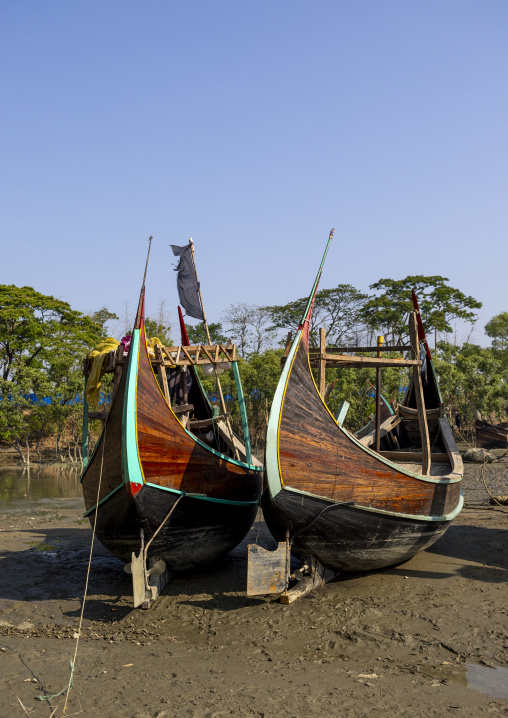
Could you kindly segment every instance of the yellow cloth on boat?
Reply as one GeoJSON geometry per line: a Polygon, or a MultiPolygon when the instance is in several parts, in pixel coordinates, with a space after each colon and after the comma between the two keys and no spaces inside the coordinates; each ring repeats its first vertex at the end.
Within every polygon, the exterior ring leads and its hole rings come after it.
{"type": "Polygon", "coordinates": [[[115,351],[121,342],[111,337],[108,337],[103,340],[89,353],[88,358],[93,359],[92,367],[88,378],[85,396],[85,400],[91,405],[97,406],[99,403],[103,362],[105,358],[111,351],[115,351]]]}
{"type": "Polygon", "coordinates": [[[153,337],[149,339],[147,339],[147,343],[148,353],[151,358],[155,358],[155,353],[154,349],[155,345],[163,346],[161,340],[157,337],[153,337]]]}

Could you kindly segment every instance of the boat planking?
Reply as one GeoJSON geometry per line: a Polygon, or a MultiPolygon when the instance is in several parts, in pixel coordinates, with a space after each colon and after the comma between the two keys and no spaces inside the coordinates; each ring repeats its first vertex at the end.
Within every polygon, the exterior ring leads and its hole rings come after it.
{"type": "Polygon", "coordinates": [[[491,449],[495,448],[504,449],[508,448],[508,428],[500,425],[495,425],[483,420],[477,420],[475,426],[476,442],[476,446],[480,448],[491,449]]]}
{"type": "MultiPolygon", "coordinates": [[[[332,235],[332,231],[308,304],[289,350],[274,398],[268,423],[265,460],[267,487],[261,500],[267,526],[281,546],[283,542],[306,566],[317,565],[335,572],[373,570],[403,562],[434,543],[441,536],[462,507],[461,483],[463,467],[442,403],[418,311],[410,315],[412,359],[396,361],[413,369],[413,378],[402,404],[387,412],[385,406],[376,427],[380,449],[375,451],[364,430],[355,436],[343,426],[344,411],[338,422],[329,410],[314,381],[309,360],[309,328],[315,294],[332,235]],[[383,421],[387,414],[392,429],[381,438],[383,421]],[[422,383],[422,368],[427,375],[422,383]]],[[[364,361],[375,366],[375,358],[326,354],[326,361],[334,366],[361,365],[364,361]]],[[[379,366],[393,365],[379,358],[379,366]]],[[[292,602],[286,592],[284,602],[292,602]]]]}
{"type": "MultiPolygon", "coordinates": [[[[226,554],[242,541],[255,519],[262,488],[262,464],[251,455],[248,431],[243,444],[235,435],[229,435],[223,418],[215,415],[197,375],[196,364],[224,361],[224,351],[231,361],[239,395],[243,399],[234,345],[164,348],[168,358],[150,359],[145,330],[144,313],[141,309],[135,325],[127,358],[122,358],[121,350],[107,361],[115,373],[115,389],[110,410],[103,419],[103,429],[94,451],[83,472],[81,480],[87,515],[102,545],[121,561],[134,563],[134,559],[142,556],[145,588],[135,600],[135,605],[144,605],[157,595],[150,591],[150,566],[162,561],[170,572],[187,571],[216,560],[226,554]],[[166,377],[166,370],[180,371],[182,367],[192,375],[192,383],[184,406],[172,406],[167,390],[167,382],[157,380],[153,365],[158,364],[158,377],[166,377]],[[211,431],[216,449],[207,444],[211,431]],[[240,449],[247,460],[236,459],[240,449]],[[205,358],[196,362],[196,354],[205,358]],[[174,367],[177,355],[182,357],[174,367]]],[[[144,287],[139,305],[144,308],[144,287]]],[[[85,425],[84,438],[89,433],[85,425]]],[[[86,462],[86,438],[84,456],[86,462]]]]}

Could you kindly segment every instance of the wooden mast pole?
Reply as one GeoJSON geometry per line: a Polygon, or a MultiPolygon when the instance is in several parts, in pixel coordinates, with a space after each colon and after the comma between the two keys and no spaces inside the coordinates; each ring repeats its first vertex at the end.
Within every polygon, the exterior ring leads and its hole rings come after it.
{"type": "MultiPolygon", "coordinates": [[[[375,426],[375,451],[379,453],[380,449],[380,436],[381,414],[381,367],[376,367],[376,403],[375,426]]],[[[384,343],[384,336],[377,336],[377,357],[381,358],[382,354],[381,349],[384,343]]]]}
{"type": "Polygon", "coordinates": [[[319,331],[320,343],[320,357],[318,365],[318,374],[319,392],[324,400],[325,396],[326,384],[326,329],[322,326],[319,331]]]}
{"type": "MultiPolygon", "coordinates": [[[[431,460],[431,451],[427,420],[421,375],[421,371],[419,366],[413,366],[413,385],[414,389],[420,429],[422,448],[422,475],[427,476],[430,474],[431,460]]],[[[420,344],[418,335],[417,312],[411,312],[409,316],[409,322],[410,342],[414,359],[419,359],[420,355],[420,344]]]]}
{"type": "MultiPolygon", "coordinates": [[[[228,413],[226,407],[216,364],[213,364],[214,371],[216,380],[217,388],[219,394],[221,407],[230,436],[236,460],[240,460],[238,449],[237,449],[228,413]]],[[[200,285],[197,273],[195,258],[195,251],[192,236],[189,239],[189,245],[191,246],[192,258],[194,270],[203,317],[203,325],[205,329],[209,344],[212,344],[202,296],[200,285]]]]}
{"type": "Polygon", "coordinates": [[[146,260],[145,267],[142,284],[136,317],[134,325],[134,328],[139,328],[139,325],[142,314],[144,319],[144,300],[145,284],[148,264],[151,246],[151,244],[153,237],[151,234],[149,237],[149,246],[146,260]]]}

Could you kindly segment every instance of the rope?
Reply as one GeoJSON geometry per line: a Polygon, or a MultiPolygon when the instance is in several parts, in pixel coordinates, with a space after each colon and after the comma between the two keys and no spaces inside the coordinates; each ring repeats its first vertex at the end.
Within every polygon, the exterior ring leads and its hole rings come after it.
{"type": "MultiPolygon", "coordinates": [[[[484,472],[485,462],[482,465],[481,476],[482,474],[482,480],[486,490],[490,497],[492,501],[496,504],[502,507],[503,506],[505,506],[499,502],[491,493],[487,485],[485,478],[484,472]]],[[[508,513],[508,511],[502,509],[503,514],[504,513],[508,513]]]]}
{"type": "Polygon", "coordinates": [[[65,692],[66,695],[61,718],[65,718],[66,710],[70,691],[73,687],[73,675],[75,671],[75,666],[82,626],[84,610],[87,595],[93,550],[97,522],[98,508],[103,469],[104,452],[106,439],[107,422],[104,426],[103,444],[101,458],[101,463],[95,508],[95,515],[87,571],[85,587],[81,609],[79,624],[77,634],[74,656],[70,663],[70,677],[67,686],[58,693],[51,696],[46,696],[42,695],[35,698],[38,700],[51,700],[61,695],[65,692]]]}
{"type": "Polygon", "coordinates": [[[73,661],[71,659],[70,664],[70,669],[71,673],[70,680],[70,689],[68,685],[61,690],[57,693],[50,695],[41,695],[36,697],[36,700],[45,700],[50,701],[58,697],[64,693],[64,692],[68,691],[73,688],[73,676],[75,668],[73,661]]]}

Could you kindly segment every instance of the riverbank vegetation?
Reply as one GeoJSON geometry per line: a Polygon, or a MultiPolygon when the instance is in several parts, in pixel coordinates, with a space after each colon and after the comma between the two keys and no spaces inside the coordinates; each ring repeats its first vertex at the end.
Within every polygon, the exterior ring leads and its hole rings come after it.
{"type": "MultiPolygon", "coordinates": [[[[473,327],[481,302],[448,285],[448,279],[438,276],[409,276],[401,280],[381,279],[370,287],[370,295],[346,284],[317,291],[310,330],[311,343],[317,347],[319,327],[326,327],[328,347],[372,346],[381,334],[389,345],[408,344],[407,317],[412,308],[411,289],[416,291],[444,401],[451,417],[459,414],[462,432],[471,437],[475,409],[488,420],[505,422],[508,397],[508,312],[501,312],[488,322],[484,330],[492,344],[486,348],[467,340],[460,345],[452,338],[454,321],[460,320],[473,327]]],[[[89,351],[107,335],[108,321],[119,319],[104,307],[89,316],[72,309],[68,304],[27,287],[0,284],[0,442],[2,447],[15,449],[21,462],[53,458],[58,461],[80,461],[83,400],[82,361],[89,351]]],[[[221,343],[230,338],[237,344],[241,358],[239,364],[247,406],[254,451],[262,455],[269,411],[281,369],[281,361],[288,332],[295,331],[308,299],[303,297],[279,306],[257,306],[241,303],[230,306],[220,322],[210,324],[212,342],[221,343]]],[[[355,431],[367,422],[374,411],[375,369],[326,369],[326,402],[334,415],[343,399],[351,403],[347,427],[355,431]]],[[[404,369],[383,369],[383,393],[388,401],[400,401],[410,378],[404,369]]],[[[161,305],[156,319],[147,319],[148,336],[159,335],[165,345],[178,342],[161,305]]],[[[241,433],[233,372],[225,372],[220,379],[235,429],[241,433]]],[[[107,409],[111,398],[111,376],[105,375],[101,389],[101,410],[107,409]]],[[[201,324],[187,327],[191,343],[208,343],[201,324]]],[[[213,403],[218,400],[214,377],[201,377],[213,403]]],[[[92,445],[99,435],[100,422],[92,423],[92,445]]]]}

